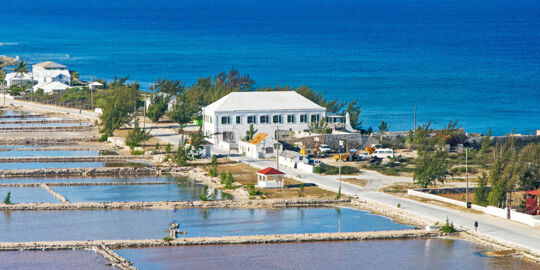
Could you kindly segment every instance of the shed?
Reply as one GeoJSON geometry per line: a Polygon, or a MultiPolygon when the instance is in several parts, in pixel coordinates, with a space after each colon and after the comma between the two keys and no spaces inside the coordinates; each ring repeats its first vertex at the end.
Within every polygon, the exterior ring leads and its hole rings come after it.
{"type": "Polygon", "coordinates": [[[283,188],[284,186],[284,179],[285,173],[271,167],[267,167],[267,168],[256,172],[257,176],[257,187],[262,188],[283,188]]]}

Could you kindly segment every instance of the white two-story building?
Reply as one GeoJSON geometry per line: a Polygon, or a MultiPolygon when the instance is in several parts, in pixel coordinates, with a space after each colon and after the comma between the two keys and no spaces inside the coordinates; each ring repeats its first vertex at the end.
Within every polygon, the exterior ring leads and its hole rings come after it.
{"type": "Polygon", "coordinates": [[[66,66],[50,61],[46,61],[32,66],[32,74],[34,78],[38,84],[45,83],[60,82],[65,84],[70,85],[71,81],[71,76],[66,66]]]}
{"type": "Polygon", "coordinates": [[[235,92],[231,93],[202,109],[203,119],[203,131],[210,141],[216,145],[221,145],[220,142],[235,143],[241,140],[246,134],[252,123],[257,133],[268,134],[268,138],[275,139],[276,135],[276,130],[285,130],[297,132],[306,130],[310,122],[315,121],[320,121],[326,114],[326,109],[320,106],[299,94],[293,91],[278,91],[258,92],[235,92]]]}

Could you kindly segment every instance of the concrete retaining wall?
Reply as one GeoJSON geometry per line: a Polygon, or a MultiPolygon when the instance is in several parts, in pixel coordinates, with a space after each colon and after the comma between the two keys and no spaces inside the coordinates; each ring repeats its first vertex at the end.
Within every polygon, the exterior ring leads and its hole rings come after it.
{"type": "MultiPolygon", "coordinates": [[[[448,198],[431,194],[425,193],[420,191],[409,189],[407,193],[410,196],[414,196],[434,200],[443,202],[455,205],[462,207],[467,207],[466,203],[461,201],[455,200],[448,198]]],[[[540,227],[540,216],[534,216],[522,213],[517,212],[513,209],[511,209],[510,214],[510,220],[522,223],[534,227],[540,227]]],[[[471,208],[474,210],[480,211],[487,214],[506,219],[508,219],[508,214],[506,209],[490,206],[485,207],[473,204],[472,204],[471,208]]]]}
{"type": "Polygon", "coordinates": [[[168,242],[157,239],[133,240],[106,240],[84,241],[60,241],[38,242],[18,242],[20,243],[6,242],[0,243],[0,251],[33,250],[51,250],[74,249],[86,249],[102,245],[106,246],[113,249],[130,248],[144,248],[170,246],[207,245],[253,244],[276,243],[303,242],[338,241],[365,240],[379,240],[408,239],[429,238],[442,236],[447,234],[438,232],[419,230],[401,230],[397,231],[359,232],[335,233],[284,234],[264,235],[236,236],[212,237],[189,237],[181,238],[168,242]]]}
{"type": "Polygon", "coordinates": [[[103,163],[112,162],[125,162],[129,160],[135,160],[148,159],[148,156],[139,155],[134,156],[45,156],[41,157],[37,156],[33,157],[32,156],[24,157],[6,157],[4,158],[0,157],[0,163],[12,163],[35,162],[105,162],[103,163]]]}
{"type": "Polygon", "coordinates": [[[337,200],[333,199],[319,199],[289,200],[269,199],[267,200],[231,201],[230,200],[216,201],[164,201],[142,202],[91,202],[71,203],[67,204],[61,203],[36,203],[0,204],[0,210],[78,210],[101,209],[172,209],[195,208],[248,208],[252,209],[261,208],[307,207],[322,206],[340,204],[345,204],[350,202],[350,200],[344,199],[337,200]]]}
{"type": "Polygon", "coordinates": [[[145,167],[141,168],[132,168],[128,167],[124,168],[104,167],[106,168],[69,168],[39,169],[17,170],[0,170],[0,178],[27,177],[58,177],[77,176],[88,177],[97,176],[120,175],[160,175],[163,173],[168,173],[172,170],[166,169],[145,167]]]}

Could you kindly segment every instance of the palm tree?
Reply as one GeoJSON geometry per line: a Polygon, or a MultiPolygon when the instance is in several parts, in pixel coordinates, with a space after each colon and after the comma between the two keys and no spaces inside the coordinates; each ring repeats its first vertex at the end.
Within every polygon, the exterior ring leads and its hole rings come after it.
{"type": "Polygon", "coordinates": [[[20,86],[22,87],[23,74],[29,71],[27,64],[23,61],[20,61],[14,69],[15,72],[19,73],[20,79],[20,86]]]}
{"type": "Polygon", "coordinates": [[[80,77],[79,73],[76,71],[72,71],[71,77],[72,81],[71,83],[72,85],[76,83],[79,83],[80,77]]]}

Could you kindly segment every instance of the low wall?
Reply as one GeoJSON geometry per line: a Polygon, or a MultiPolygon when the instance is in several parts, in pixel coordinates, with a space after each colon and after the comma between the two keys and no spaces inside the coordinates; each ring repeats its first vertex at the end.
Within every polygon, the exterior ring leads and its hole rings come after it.
{"type": "Polygon", "coordinates": [[[252,209],[263,208],[307,207],[321,206],[341,204],[345,204],[350,203],[350,200],[344,199],[319,199],[289,200],[269,199],[267,200],[231,201],[230,200],[216,201],[161,201],[139,202],[91,202],[71,203],[67,204],[63,203],[30,203],[4,204],[0,204],[0,210],[26,210],[30,211],[43,210],[79,210],[102,209],[173,209],[196,208],[248,208],[252,209]]]}
{"type": "Polygon", "coordinates": [[[297,164],[297,169],[303,172],[313,173],[314,171],[314,166],[309,164],[305,164],[305,163],[300,162],[298,163],[297,164]]]}
{"type": "Polygon", "coordinates": [[[42,127],[0,127],[0,132],[42,132],[46,131],[57,132],[63,132],[70,131],[68,132],[83,131],[94,131],[98,129],[96,127],[88,126],[44,126],[42,127]]]}
{"type": "MultiPolygon", "coordinates": [[[[456,200],[444,197],[426,193],[416,190],[408,189],[407,194],[410,196],[414,196],[434,200],[443,202],[463,207],[467,207],[466,203],[461,201],[456,200]]],[[[517,212],[513,209],[511,209],[510,214],[510,220],[522,223],[534,227],[540,227],[540,216],[534,216],[522,213],[517,212]]],[[[508,214],[506,209],[490,206],[485,207],[473,204],[472,203],[471,209],[483,212],[483,213],[502,218],[508,219],[508,214]]]]}
{"type": "Polygon", "coordinates": [[[0,145],[49,145],[68,144],[76,142],[97,142],[98,138],[94,136],[90,137],[76,137],[54,138],[49,138],[45,137],[37,138],[16,138],[18,137],[10,138],[6,138],[0,139],[0,145]]]}
{"type": "Polygon", "coordinates": [[[160,175],[163,173],[167,173],[171,171],[170,169],[152,168],[148,167],[138,168],[106,167],[108,168],[65,168],[43,169],[10,170],[0,170],[0,178],[25,177],[35,177],[39,176],[56,177],[79,176],[85,177],[115,175],[160,175]]]}
{"type": "Polygon", "coordinates": [[[0,243],[0,251],[41,250],[85,249],[91,248],[95,246],[104,245],[112,249],[133,248],[142,248],[172,246],[207,245],[253,244],[275,243],[337,241],[366,240],[418,239],[419,238],[430,238],[448,235],[444,233],[421,230],[400,230],[396,231],[358,232],[332,233],[287,234],[261,235],[237,236],[209,237],[184,237],[168,242],[158,239],[130,240],[104,240],[82,241],[64,241],[30,242],[6,242],[0,243]]]}
{"type": "Polygon", "coordinates": [[[125,162],[129,160],[135,160],[148,159],[148,156],[139,155],[134,156],[45,156],[41,157],[37,156],[33,157],[30,156],[26,157],[6,157],[4,158],[0,157],[0,163],[12,163],[35,162],[105,162],[103,163],[112,162],[125,162]]]}

